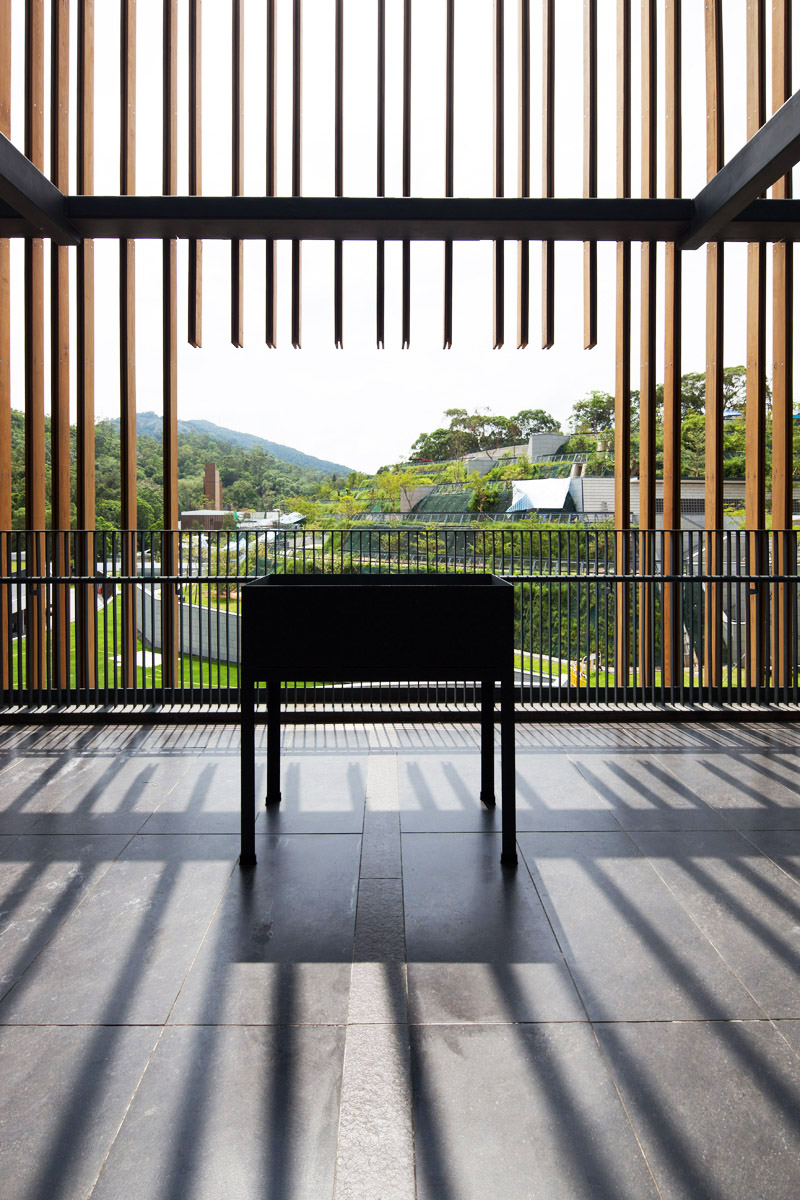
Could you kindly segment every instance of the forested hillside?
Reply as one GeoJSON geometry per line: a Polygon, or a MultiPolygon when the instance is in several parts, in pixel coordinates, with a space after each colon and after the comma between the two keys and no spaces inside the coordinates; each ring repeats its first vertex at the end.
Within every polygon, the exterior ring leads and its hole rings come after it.
{"type": "MultiPolygon", "coordinates": [[[[322,484],[331,482],[336,476],[327,470],[282,461],[259,446],[248,449],[190,429],[181,429],[178,440],[179,506],[182,510],[203,508],[203,476],[206,462],[214,461],[218,467],[223,487],[223,502],[235,508],[269,509],[286,498],[315,495],[322,484]]],[[[95,428],[97,529],[120,528],[120,443],[116,421],[100,421],[95,428]]],[[[160,528],[162,524],[162,446],[156,438],[140,433],[137,439],[138,477],[138,525],[140,529],[160,528]]],[[[24,415],[12,410],[12,527],[25,528],[24,473],[24,415]]],[[[73,485],[72,523],[76,523],[74,480],[75,472],[76,436],[74,426],[71,430],[71,446],[73,485]]],[[[50,419],[46,423],[46,462],[48,499],[50,494],[50,419]]]]}

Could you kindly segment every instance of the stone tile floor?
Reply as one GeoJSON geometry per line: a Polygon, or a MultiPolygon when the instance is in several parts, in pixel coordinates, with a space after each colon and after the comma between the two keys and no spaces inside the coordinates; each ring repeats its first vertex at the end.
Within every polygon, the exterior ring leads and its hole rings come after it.
{"type": "Polygon", "coordinates": [[[284,731],[283,809],[258,816],[258,867],[238,869],[238,733],[228,727],[3,728],[0,732],[0,1197],[5,1200],[238,1198],[484,1199],[795,1198],[800,1183],[800,725],[564,725],[518,728],[519,870],[499,868],[499,816],[480,810],[478,732],[471,726],[294,727],[284,731]]]}

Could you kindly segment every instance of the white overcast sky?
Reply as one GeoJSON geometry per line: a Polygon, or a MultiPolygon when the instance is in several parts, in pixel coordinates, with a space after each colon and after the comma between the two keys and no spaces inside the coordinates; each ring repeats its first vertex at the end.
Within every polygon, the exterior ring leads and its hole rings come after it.
{"type": "MultiPolygon", "coordinates": [[[[531,347],[515,349],[516,246],[506,246],[506,348],[492,351],[491,243],[456,244],[454,348],[442,351],[443,248],[438,243],[412,246],[412,349],[400,351],[400,246],[387,244],[387,350],[375,350],[375,248],[369,243],[345,244],[345,351],[333,349],[333,248],[326,243],[304,243],[303,351],[292,351],[289,338],[289,246],[279,245],[279,349],[269,352],[264,345],[264,251],[262,243],[245,243],[245,349],[229,346],[229,244],[204,243],[204,347],[196,351],[186,344],[186,244],[179,242],[179,417],[204,418],[366,471],[405,458],[416,435],[440,425],[444,409],[455,406],[510,415],[524,407],[543,407],[565,422],[575,401],[592,388],[614,391],[614,248],[600,245],[599,347],[582,350],[582,246],[557,246],[556,347],[540,351],[539,247],[531,251],[531,347]]],[[[456,0],[456,196],[492,195],[492,0],[456,0]]],[[[412,192],[427,197],[444,193],[444,0],[416,0],[413,12],[412,192]]],[[[375,0],[345,0],[345,195],[375,195],[375,0]]],[[[304,0],[304,195],[327,195],[333,192],[333,0],[304,0]]],[[[230,193],[230,0],[203,0],[203,189],[206,195],[230,193]]],[[[556,7],[557,87],[556,194],[582,195],[582,0],[558,0],[556,7]]],[[[161,191],[161,0],[138,0],[137,192],[150,195],[161,191]]],[[[96,193],[119,191],[119,2],[97,0],[96,193]]],[[[137,409],[161,411],[160,245],[137,243],[137,409]]],[[[684,0],[684,195],[694,195],[705,183],[705,116],[702,1],[684,0]]],[[[119,414],[117,243],[96,243],[97,310],[96,407],[98,418],[119,414]]],[[[245,80],[246,192],[264,194],[264,128],[265,3],[245,0],[245,80]]],[[[600,195],[615,194],[615,0],[600,0],[600,195]]],[[[731,156],[745,140],[744,39],[746,0],[723,0],[726,68],[726,153],[731,156]]],[[[387,193],[401,194],[402,0],[387,0],[387,193]]],[[[704,369],[705,252],[684,255],[684,371],[704,369]]],[[[279,193],[290,193],[291,0],[278,0],[279,193]]],[[[744,361],[746,311],[744,246],[727,250],[726,364],[744,361]]],[[[506,195],[516,195],[517,25],[515,0],[506,0],[506,195]]],[[[532,0],[532,194],[540,180],[541,7],[532,0]]],[[[12,139],[23,146],[24,3],[14,0],[12,139]]],[[[23,408],[22,249],[12,242],[14,306],[13,404],[23,408]]],[[[180,191],[187,191],[187,77],[188,3],[180,0],[180,191]]],[[[639,6],[634,2],[634,195],[638,194],[639,6]]],[[[638,320],[634,310],[633,380],[638,376],[638,320]]],[[[638,249],[634,248],[634,305],[638,304],[638,249]]],[[[663,74],[660,69],[660,129],[663,125],[663,74]]],[[[659,148],[661,193],[663,189],[663,143],[659,148]]]]}

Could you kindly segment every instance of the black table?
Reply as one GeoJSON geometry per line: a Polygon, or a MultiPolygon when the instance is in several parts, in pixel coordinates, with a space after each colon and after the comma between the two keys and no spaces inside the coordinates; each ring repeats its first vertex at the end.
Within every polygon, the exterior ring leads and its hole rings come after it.
{"type": "Polygon", "coordinates": [[[502,842],[501,862],[509,867],[517,864],[516,841],[514,719],[514,589],[508,582],[488,575],[414,574],[270,575],[242,586],[241,598],[240,657],[241,739],[241,866],[255,865],[255,704],[257,683],[267,683],[267,805],[280,804],[280,702],[282,682],[295,680],[342,681],[473,680],[481,682],[481,803],[495,807],[494,762],[495,684],[500,683],[502,842]]]}

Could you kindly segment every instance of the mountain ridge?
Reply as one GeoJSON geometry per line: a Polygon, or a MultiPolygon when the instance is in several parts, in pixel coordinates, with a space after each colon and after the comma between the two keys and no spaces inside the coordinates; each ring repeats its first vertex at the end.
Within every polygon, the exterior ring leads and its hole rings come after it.
{"type": "MultiPolygon", "coordinates": [[[[224,442],[239,446],[247,450],[259,447],[278,460],[322,471],[328,474],[350,474],[354,468],[327,460],[322,460],[294,448],[270,441],[259,436],[219,426],[205,419],[178,419],[178,433],[191,431],[224,442]]],[[[162,417],[154,411],[136,413],[137,433],[162,441],[162,417]]],[[[119,418],[113,418],[112,423],[119,429],[119,418]]]]}

